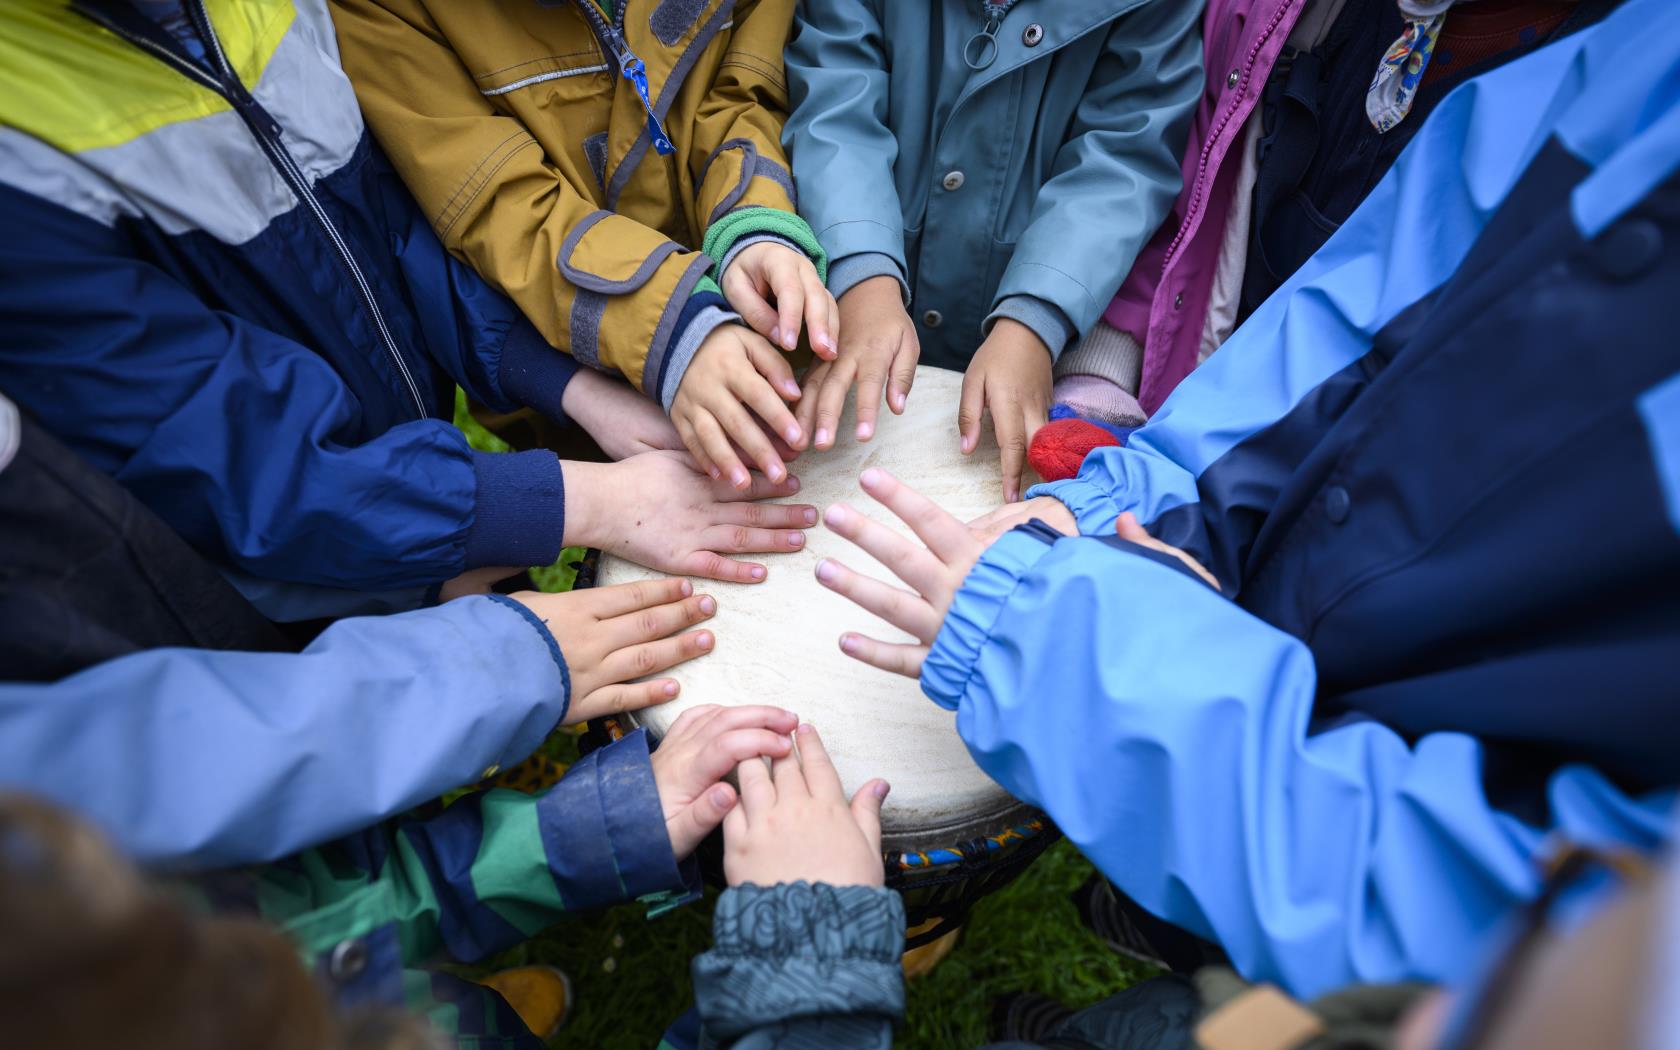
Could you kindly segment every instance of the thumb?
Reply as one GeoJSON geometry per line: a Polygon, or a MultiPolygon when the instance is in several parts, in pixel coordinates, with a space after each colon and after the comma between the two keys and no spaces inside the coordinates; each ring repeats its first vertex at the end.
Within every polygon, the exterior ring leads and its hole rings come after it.
{"type": "Polygon", "coordinates": [[[1128,511],[1122,513],[1116,521],[1116,531],[1119,538],[1135,543],[1145,543],[1153,537],[1140,525],[1132,512],[1128,511]]]}
{"type": "Polygon", "coordinates": [[[738,802],[738,796],[732,787],[724,783],[718,783],[707,789],[693,802],[667,821],[674,856],[680,861],[689,856],[709,834],[719,826],[738,802]]]}
{"type": "Polygon", "coordinates": [[[853,817],[872,849],[880,852],[882,835],[880,814],[883,802],[891,787],[885,780],[875,779],[862,786],[853,797],[850,807],[853,817]]]}

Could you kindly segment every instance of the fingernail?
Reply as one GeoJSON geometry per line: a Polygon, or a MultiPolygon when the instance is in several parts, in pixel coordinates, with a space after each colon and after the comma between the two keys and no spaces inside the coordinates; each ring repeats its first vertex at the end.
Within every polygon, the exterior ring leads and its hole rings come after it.
{"type": "Polygon", "coordinates": [[[803,513],[803,518],[806,525],[815,525],[818,519],[817,509],[813,508],[807,508],[803,513]]]}
{"type": "Polygon", "coordinates": [[[790,473],[786,479],[787,491],[790,493],[797,493],[801,486],[798,476],[790,473]]]}
{"type": "Polygon", "coordinates": [[[857,427],[857,434],[859,441],[868,440],[873,434],[874,428],[872,423],[864,422],[860,422],[857,427]]]}
{"type": "Polygon", "coordinates": [[[726,808],[732,806],[734,799],[733,792],[721,785],[715,785],[709,792],[713,804],[719,808],[726,808]]]}
{"type": "Polygon", "coordinates": [[[812,726],[810,724],[802,723],[796,729],[797,734],[801,736],[808,736],[814,731],[812,726]]]}
{"type": "Polygon", "coordinates": [[[713,645],[715,640],[713,635],[709,632],[702,632],[697,640],[697,645],[704,650],[710,649],[713,645]]]}
{"type": "Polygon", "coordinates": [[[796,333],[785,333],[781,342],[785,349],[791,350],[795,348],[796,344],[796,333]]]}
{"type": "Polygon", "coordinates": [[[737,488],[747,488],[750,482],[748,471],[738,468],[731,473],[731,484],[737,488]]]}
{"type": "Polygon", "coordinates": [[[716,611],[716,602],[711,596],[703,596],[700,600],[699,604],[700,610],[708,616],[712,614],[716,611]]]}
{"type": "Polygon", "coordinates": [[[877,485],[883,480],[880,471],[876,468],[868,468],[863,471],[860,476],[860,481],[865,487],[877,485]]]}
{"type": "Polygon", "coordinates": [[[675,682],[665,683],[662,689],[662,695],[668,698],[673,697],[678,693],[678,686],[675,682]]]}
{"type": "Polygon", "coordinates": [[[887,796],[891,789],[890,784],[883,781],[876,784],[873,789],[874,796],[879,800],[884,800],[887,796]]]}
{"type": "Polygon", "coordinates": [[[801,396],[801,391],[796,382],[789,380],[782,383],[782,390],[788,397],[796,399],[801,396]]]}
{"type": "Polygon", "coordinates": [[[681,595],[686,597],[692,594],[692,583],[686,579],[681,581],[679,587],[681,595]]]}
{"type": "Polygon", "coordinates": [[[716,466],[711,466],[708,471],[711,478],[715,481],[721,479],[721,474],[719,470],[716,466]]]}
{"type": "Polygon", "coordinates": [[[771,343],[782,344],[782,339],[781,330],[778,325],[771,329],[770,338],[771,343]]]}
{"type": "Polygon", "coordinates": [[[834,343],[832,338],[828,333],[824,332],[819,334],[815,338],[816,345],[822,349],[830,352],[834,352],[834,343]]]}
{"type": "Polygon", "coordinates": [[[802,532],[791,532],[788,537],[788,545],[793,548],[797,548],[803,546],[805,538],[802,532]]]}
{"type": "Polygon", "coordinates": [[[845,652],[849,654],[855,653],[859,647],[855,636],[848,634],[842,636],[840,640],[840,648],[845,652]]]}
{"type": "Polygon", "coordinates": [[[767,471],[767,477],[774,483],[780,483],[786,476],[785,468],[779,464],[772,464],[767,471]]]}
{"type": "Polygon", "coordinates": [[[749,574],[751,578],[757,581],[763,580],[766,576],[766,569],[761,566],[755,566],[750,569],[749,574]]]}
{"type": "Polygon", "coordinates": [[[790,425],[785,430],[783,435],[790,445],[798,443],[801,439],[802,435],[801,429],[796,425],[790,425]]]}
{"type": "Polygon", "coordinates": [[[829,431],[825,428],[819,428],[815,434],[815,444],[821,447],[826,446],[830,439],[829,431]]]}
{"type": "Polygon", "coordinates": [[[850,512],[848,508],[843,505],[836,505],[829,508],[826,514],[826,518],[829,524],[833,525],[838,524],[843,524],[847,521],[850,512]]]}
{"type": "Polygon", "coordinates": [[[826,558],[819,561],[815,570],[816,577],[821,581],[830,583],[835,575],[835,571],[831,562],[826,558]]]}

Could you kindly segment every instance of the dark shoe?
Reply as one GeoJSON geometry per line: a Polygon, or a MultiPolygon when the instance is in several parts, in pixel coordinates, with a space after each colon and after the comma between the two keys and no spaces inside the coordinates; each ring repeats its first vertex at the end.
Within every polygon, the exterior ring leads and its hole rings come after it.
{"type": "Polygon", "coordinates": [[[1037,994],[1024,992],[1005,995],[993,1000],[991,1023],[992,1040],[999,1042],[1041,1043],[1052,1033],[1074,1016],[1074,1011],[1057,1001],[1037,994]]]}
{"type": "Polygon", "coordinates": [[[1102,875],[1093,875],[1073,893],[1072,898],[1084,926],[1107,943],[1116,952],[1138,961],[1187,976],[1206,965],[1224,965],[1229,959],[1217,946],[1158,918],[1116,889],[1102,875]]]}

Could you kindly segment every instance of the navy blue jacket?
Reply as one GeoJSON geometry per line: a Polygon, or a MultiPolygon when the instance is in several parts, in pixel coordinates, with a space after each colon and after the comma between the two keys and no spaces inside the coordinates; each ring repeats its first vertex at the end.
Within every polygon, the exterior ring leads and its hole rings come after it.
{"type": "Polygon", "coordinates": [[[186,3],[211,39],[203,64],[123,0],[82,3],[75,15],[61,2],[31,0],[0,9],[0,291],[0,386],[78,453],[113,475],[206,555],[265,579],[372,590],[425,586],[475,566],[548,564],[561,547],[563,498],[558,460],[550,453],[476,455],[449,421],[456,384],[498,411],[528,405],[555,416],[573,364],[543,342],[510,302],[447,253],[365,129],[322,0],[285,4],[186,3]]]}
{"type": "Polygon", "coordinates": [[[1157,914],[1222,944],[1244,973],[1309,997],[1350,982],[1458,977],[1490,924],[1538,890],[1545,858],[1563,838],[1650,848],[1662,838],[1680,770],[1674,682],[1680,631],[1680,348],[1672,320],[1680,263],[1680,32],[1664,0],[1632,0],[1604,22],[1467,84],[1446,97],[1363,207],[1123,448],[1093,453],[1077,478],[1043,488],[1075,512],[1083,537],[1024,527],[991,546],[964,584],[924,665],[923,690],[957,712],[958,728],[979,763],[1016,795],[1043,808],[1124,892],[1157,914]],[[1122,511],[1207,564],[1223,591],[1113,536],[1122,511]]]}

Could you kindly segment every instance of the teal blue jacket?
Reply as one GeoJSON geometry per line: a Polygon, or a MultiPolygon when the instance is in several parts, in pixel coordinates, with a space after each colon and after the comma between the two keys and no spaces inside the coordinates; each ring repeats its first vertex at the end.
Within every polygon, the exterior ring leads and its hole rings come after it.
{"type": "Polygon", "coordinates": [[[926,364],[962,369],[996,316],[1013,316],[1041,334],[1054,355],[1097,321],[1181,189],[1180,159],[1191,113],[1203,90],[1200,0],[1021,0],[1008,4],[991,37],[974,40],[989,23],[979,0],[892,4],[871,0],[802,1],[785,61],[793,112],[785,127],[801,209],[831,260],[830,287],[838,296],[865,277],[891,273],[905,281],[926,364]],[[978,63],[995,50],[983,69],[970,69],[964,46],[978,63]]]}

